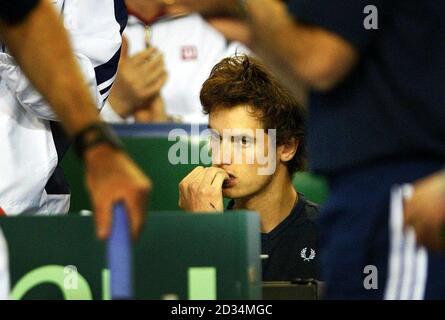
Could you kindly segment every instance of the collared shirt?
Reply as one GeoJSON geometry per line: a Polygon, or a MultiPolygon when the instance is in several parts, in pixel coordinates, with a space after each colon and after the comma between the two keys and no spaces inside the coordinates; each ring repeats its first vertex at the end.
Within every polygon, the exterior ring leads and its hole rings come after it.
{"type": "MultiPolygon", "coordinates": [[[[261,234],[262,262],[262,275],[263,281],[291,281],[299,279],[319,279],[319,254],[317,246],[317,228],[314,220],[318,212],[318,206],[306,200],[302,194],[299,194],[299,199],[288,216],[270,232],[261,234]]],[[[233,208],[234,203],[232,199],[228,206],[229,211],[233,208]]]]}

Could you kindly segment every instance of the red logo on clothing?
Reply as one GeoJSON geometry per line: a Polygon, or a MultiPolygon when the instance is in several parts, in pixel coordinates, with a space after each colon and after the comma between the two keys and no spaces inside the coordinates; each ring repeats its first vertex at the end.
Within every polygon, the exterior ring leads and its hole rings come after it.
{"type": "Polygon", "coordinates": [[[198,50],[196,46],[191,46],[182,46],[181,51],[181,53],[182,59],[186,61],[191,60],[196,60],[198,57],[198,50]]]}

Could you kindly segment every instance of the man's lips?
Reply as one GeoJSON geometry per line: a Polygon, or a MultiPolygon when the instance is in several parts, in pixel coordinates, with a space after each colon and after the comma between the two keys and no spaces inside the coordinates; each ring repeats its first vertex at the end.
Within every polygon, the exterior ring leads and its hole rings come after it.
{"type": "Polygon", "coordinates": [[[229,178],[224,180],[223,187],[224,188],[229,188],[233,187],[236,183],[236,177],[229,173],[228,172],[229,178]]]}

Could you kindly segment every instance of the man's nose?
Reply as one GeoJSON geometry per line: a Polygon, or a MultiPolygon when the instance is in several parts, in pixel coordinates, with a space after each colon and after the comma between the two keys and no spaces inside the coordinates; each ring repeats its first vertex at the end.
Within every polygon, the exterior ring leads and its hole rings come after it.
{"type": "Polygon", "coordinates": [[[227,142],[223,141],[217,145],[217,146],[212,149],[212,160],[213,164],[219,166],[226,165],[230,165],[232,162],[233,152],[232,147],[232,143],[228,141],[227,142]]]}

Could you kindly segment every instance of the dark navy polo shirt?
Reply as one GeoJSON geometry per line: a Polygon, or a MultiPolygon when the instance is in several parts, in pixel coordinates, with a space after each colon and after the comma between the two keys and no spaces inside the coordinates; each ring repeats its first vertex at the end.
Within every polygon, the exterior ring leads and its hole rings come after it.
{"type": "Polygon", "coordinates": [[[340,36],[356,48],[360,54],[360,61],[344,81],[327,93],[312,92],[310,99],[308,130],[308,142],[311,168],[320,173],[338,173],[345,169],[363,166],[380,161],[419,158],[423,159],[445,161],[445,19],[443,15],[445,11],[445,0],[289,0],[288,8],[298,21],[313,25],[319,26],[340,36]],[[365,6],[373,4],[378,12],[378,30],[365,30],[364,21],[369,14],[364,12],[365,6]]]}
{"type": "MultiPolygon", "coordinates": [[[[318,211],[318,206],[306,200],[302,194],[299,194],[299,199],[289,215],[277,226],[270,233],[261,233],[261,241],[262,255],[268,257],[262,260],[262,277],[263,281],[290,281],[298,279],[319,279],[319,255],[317,245],[317,230],[315,221],[318,211]]],[[[234,203],[232,200],[228,206],[229,210],[233,208],[234,203]]]]}
{"type": "Polygon", "coordinates": [[[19,22],[25,18],[29,12],[31,12],[34,7],[39,3],[39,0],[0,0],[0,19],[7,23],[11,23],[10,24],[19,22]]]}

